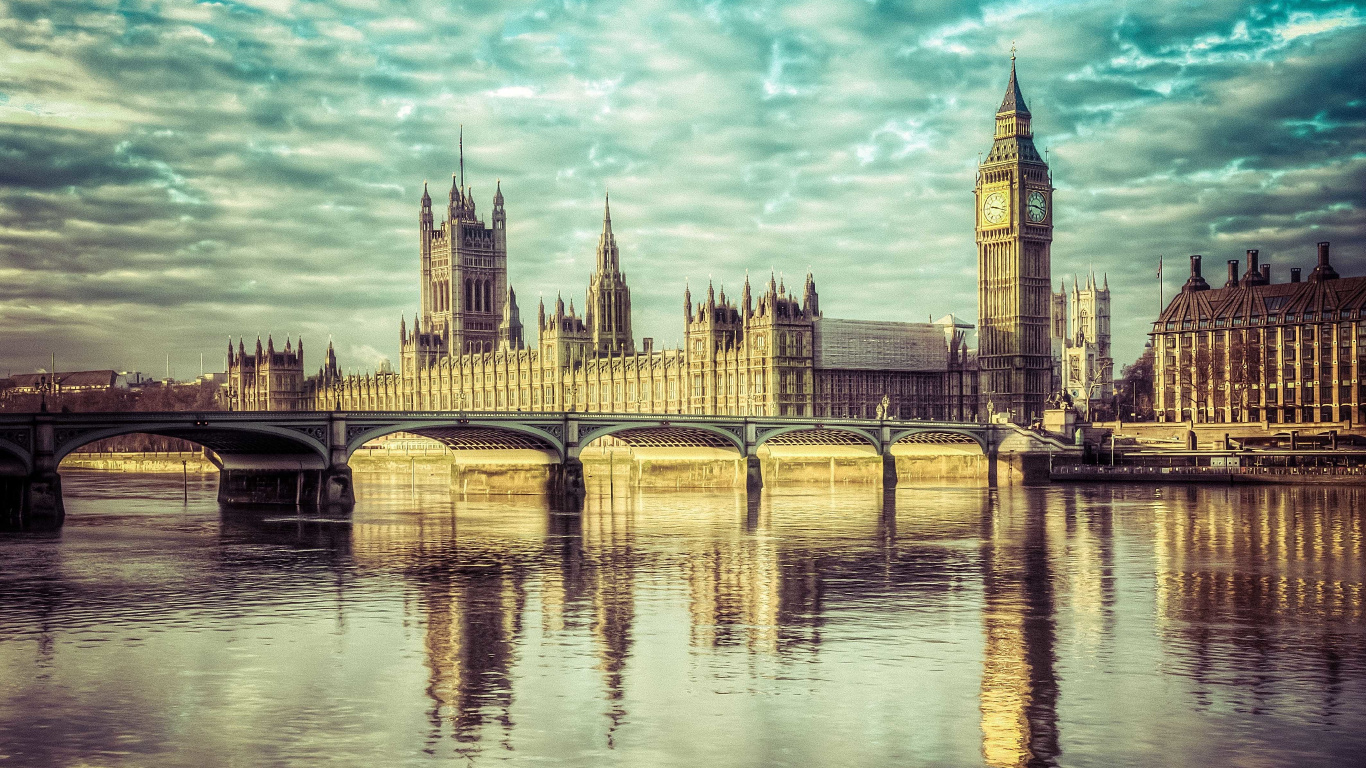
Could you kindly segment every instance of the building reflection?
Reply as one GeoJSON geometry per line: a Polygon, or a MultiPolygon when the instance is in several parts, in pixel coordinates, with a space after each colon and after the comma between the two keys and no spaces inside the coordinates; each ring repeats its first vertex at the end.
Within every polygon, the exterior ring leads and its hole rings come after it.
{"type": "Polygon", "coordinates": [[[609,724],[606,736],[608,747],[614,746],[615,733],[626,717],[624,677],[632,643],[632,629],[635,613],[634,574],[637,564],[633,546],[635,522],[640,511],[633,497],[608,497],[593,498],[585,505],[582,523],[583,551],[588,567],[587,587],[591,596],[591,629],[597,661],[596,667],[603,677],[609,724]]]}
{"type": "Polygon", "coordinates": [[[1055,766],[1059,751],[1057,706],[1059,689],[1056,675],[1054,590],[1044,490],[1034,489],[1003,489],[1000,493],[1016,495],[1006,500],[992,494],[982,508],[982,555],[983,615],[985,641],[980,700],[983,758],[988,766],[1055,766]]]}
{"type": "Polygon", "coordinates": [[[773,654],[804,648],[812,650],[818,645],[823,587],[817,554],[798,548],[782,549],[772,531],[772,497],[765,494],[734,497],[735,515],[744,522],[730,536],[714,536],[700,542],[687,553],[683,571],[689,587],[690,645],[699,650],[736,646],[753,652],[773,654]]]}
{"type": "Polygon", "coordinates": [[[1358,633],[1337,628],[1359,627],[1363,619],[1362,583],[1366,578],[1366,529],[1362,491],[1355,488],[1302,486],[1186,491],[1158,509],[1154,523],[1156,571],[1156,625],[1182,672],[1195,681],[1196,702],[1209,705],[1222,695],[1263,712],[1275,706],[1318,706],[1328,713],[1338,706],[1344,663],[1366,664],[1358,633]],[[1314,703],[1297,697],[1309,679],[1323,698],[1314,703]]]}
{"type": "MultiPolygon", "coordinates": [[[[428,671],[426,693],[430,701],[428,751],[432,753],[445,737],[455,740],[460,752],[474,752],[490,726],[496,727],[501,744],[510,745],[514,691],[512,671],[522,637],[528,597],[528,577],[538,560],[547,525],[545,510],[528,501],[529,509],[508,505],[496,516],[486,515],[496,526],[481,520],[467,532],[460,529],[460,516],[454,509],[422,511],[355,525],[357,562],[372,569],[397,571],[414,587],[409,612],[417,615],[422,623],[424,658],[428,671]]],[[[471,517],[480,517],[480,510],[473,510],[471,517]]]]}

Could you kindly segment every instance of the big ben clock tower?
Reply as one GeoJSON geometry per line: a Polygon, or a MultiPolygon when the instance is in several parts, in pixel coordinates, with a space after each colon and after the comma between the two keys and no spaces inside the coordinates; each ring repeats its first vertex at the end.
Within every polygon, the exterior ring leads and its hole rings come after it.
{"type": "Polygon", "coordinates": [[[978,266],[979,324],[978,355],[981,408],[991,407],[997,413],[1009,412],[1011,421],[1025,425],[1041,417],[1052,386],[1052,358],[1049,332],[1051,288],[1050,250],[1052,238],[1053,196],[1049,169],[1032,142],[1031,115],[1018,87],[1013,50],[1010,81],[995,120],[994,143],[985,161],[979,165],[976,187],[976,235],[978,266]]]}

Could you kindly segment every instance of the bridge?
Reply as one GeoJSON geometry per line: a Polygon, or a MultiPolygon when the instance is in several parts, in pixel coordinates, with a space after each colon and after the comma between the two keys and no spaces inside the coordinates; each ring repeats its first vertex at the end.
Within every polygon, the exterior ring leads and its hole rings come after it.
{"type": "Polygon", "coordinates": [[[798,439],[805,445],[867,444],[883,457],[883,486],[894,486],[898,477],[890,448],[899,441],[977,444],[987,458],[989,484],[996,484],[998,456],[1068,450],[1069,446],[1009,424],[833,418],[626,414],[571,412],[369,412],[314,411],[310,412],[136,412],[0,414],[0,526],[12,528],[59,527],[65,517],[57,467],[64,456],[94,441],[134,433],[179,438],[205,446],[220,470],[219,501],[223,503],[288,504],[347,512],[355,505],[349,458],[367,441],[399,431],[435,439],[454,449],[500,447],[541,449],[555,459],[546,492],[581,498],[585,489],[580,450],[598,438],[612,436],[629,444],[656,444],[663,438],[674,444],[731,448],[747,460],[747,489],[756,491],[762,484],[757,448],[798,439]]]}

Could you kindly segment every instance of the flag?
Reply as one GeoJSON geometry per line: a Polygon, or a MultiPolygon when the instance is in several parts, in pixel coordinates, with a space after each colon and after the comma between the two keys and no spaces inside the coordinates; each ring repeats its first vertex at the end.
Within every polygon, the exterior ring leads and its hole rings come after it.
{"type": "Polygon", "coordinates": [[[1162,256],[1159,256],[1159,264],[1157,270],[1157,277],[1159,281],[1162,279],[1163,270],[1162,261],[1162,256]]]}

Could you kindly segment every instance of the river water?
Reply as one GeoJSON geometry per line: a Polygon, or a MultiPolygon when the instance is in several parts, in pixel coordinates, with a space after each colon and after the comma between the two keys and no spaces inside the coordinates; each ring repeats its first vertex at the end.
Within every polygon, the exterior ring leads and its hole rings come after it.
{"type": "Polygon", "coordinates": [[[902,488],[890,495],[864,488],[777,488],[752,503],[732,493],[661,493],[588,499],[581,516],[556,514],[540,498],[452,498],[444,488],[362,476],[351,522],[219,510],[213,478],[191,481],[186,502],[179,477],[65,473],[67,524],[59,534],[0,535],[0,766],[188,766],[513,764],[593,766],[1360,765],[1366,752],[1366,550],[1363,493],[1354,489],[1059,486],[1041,489],[902,488]]]}

